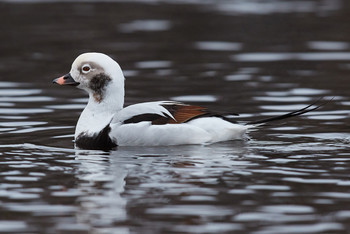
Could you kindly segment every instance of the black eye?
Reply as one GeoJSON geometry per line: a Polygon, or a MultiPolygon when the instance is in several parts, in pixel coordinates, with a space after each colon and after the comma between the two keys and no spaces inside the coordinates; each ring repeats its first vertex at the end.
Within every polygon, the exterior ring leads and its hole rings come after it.
{"type": "Polygon", "coordinates": [[[89,67],[91,66],[86,66],[88,65],[82,67],[82,69],[83,72],[89,72],[91,68],[89,67]]]}

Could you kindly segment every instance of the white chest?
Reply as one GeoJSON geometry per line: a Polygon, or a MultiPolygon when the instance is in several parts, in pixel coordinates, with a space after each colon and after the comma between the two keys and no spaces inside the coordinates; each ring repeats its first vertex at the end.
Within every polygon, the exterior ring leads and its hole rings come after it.
{"type": "Polygon", "coordinates": [[[98,133],[110,123],[113,116],[113,114],[106,112],[104,112],[90,111],[89,108],[85,108],[80,117],[77,124],[75,132],[75,139],[82,133],[90,135],[94,135],[94,134],[98,133]]]}

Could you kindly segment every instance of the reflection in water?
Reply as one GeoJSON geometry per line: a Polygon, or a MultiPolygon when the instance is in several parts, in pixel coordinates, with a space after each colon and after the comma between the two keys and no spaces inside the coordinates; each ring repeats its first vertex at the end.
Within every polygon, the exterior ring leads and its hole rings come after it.
{"type": "Polygon", "coordinates": [[[349,114],[350,99],[348,89],[349,58],[348,2],[338,0],[280,1],[157,1],[164,4],[144,4],[140,1],[111,3],[93,3],[1,4],[2,29],[0,63],[0,232],[9,233],[247,233],[345,233],[349,228],[350,215],[349,204],[349,114]],[[115,57],[125,70],[127,90],[126,99],[127,104],[155,100],[173,100],[197,103],[219,112],[241,113],[236,119],[243,122],[284,113],[309,104],[321,97],[325,100],[334,99],[321,109],[302,117],[261,127],[249,133],[251,139],[203,146],[151,147],[120,147],[112,152],[74,150],[72,139],[76,122],[87,101],[86,94],[69,88],[63,90],[50,84],[52,79],[67,70],[75,55],[91,50],[100,51],[115,57]],[[69,17],[62,17],[62,12],[70,12],[69,17]]]}
{"type": "MultiPolygon", "coordinates": [[[[228,208],[206,205],[197,205],[193,206],[185,205],[168,205],[157,207],[153,206],[164,199],[153,198],[154,189],[165,196],[180,196],[182,200],[196,202],[217,201],[216,197],[218,192],[213,189],[202,187],[200,183],[216,184],[215,177],[227,171],[231,171],[234,165],[238,173],[250,164],[246,163],[231,161],[238,156],[230,155],[233,153],[242,154],[245,149],[239,147],[234,149],[218,146],[216,147],[192,146],[168,147],[149,147],[145,148],[121,147],[116,151],[109,154],[102,155],[97,151],[76,151],[76,158],[79,162],[78,177],[80,194],[79,195],[80,210],[77,218],[84,223],[92,223],[97,231],[112,230],[116,233],[126,233],[129,229],[121,227],[109,229],[116,223],[123,223],[127,218],[127,209],[131,209],[135,206],[143,208],[146,215],[167,215],[198,216],[211,218],[232,215],[232,210],[228,208]],[[126,177],[133,187],[135,182],[139,185],[133,189],[125,190],[126,177]],[[130,193],[127,200],[124,193],[130,193]],[[209,169],[206,165],[215,166],[209,169]],[[159,169],[154,170],[155,166],[159,169]],[[214,155],[220,152],[218,156],[214,155]]],[[[214,231],[220,231],[224,225],[205,225],[204,230],[210,227],[214,231]]],[[[236,229],[238,225],[227,225],[228,230],[236,229]]]]}
{"type": "MultiPolygon", "coordinates": [[[[331,221],[318,223],[316,204],[322,205],[327,199],[347,199],[347,193],[335,192],[318,192],[321,187],[306,189],[311,193],[304,198],[319,197],[312,202],[303,204],[293,203],[280,204],[276,201],[291,200],[295,195],[295,188],[298,184],[317,185],[349,186],[344,180],[331,178],[324,175],[328,169],[302,163],[308,161],[308,157],[295,159],[273,158],[255,154],[254,150],[248,150],[244,145],[231,143],[208,146],[151,147],[144,148],[122,147],[110,154],[102,154],[98,152],[76,151],[79,164],[79,187],[83,192],[80,196],[81,212],[78,220],[96,225],[96,230],[102,232],[108,230],[124,233],[132,231],[141,231],[150,232],[162,227],[162,216],[175,219],[182,224],[171,227],[164,226],[162,230],[188,232],[209,232],[213,233],[224,232],[241,231],[246,229],[245,224],[252,222],[277,223],[284,223],[296,230],[303,225],[305,233],[312,233],[316,230],[323,232],[330,232],[342,229],[342,225],[331,221]],[[134,220],[138,219],[137,223],[143,225],[142,229],[135,227],[125,228],[122,223],[127,219],[134,220]],[[241,210],[253,206],[260,207],[255,211],[240,212],[241,210]],[[224,190],[217,190],[216,187],[221,184],[226,185],[224,190]],[[313,224],[292,225],[296,222],[308,222],[313,224]],[[247,185],[247,181],[254,178],[255,182],[247,185]],[[277,178],[282,181],[286,184],[275,183],[277,178]],[[324,177],[319,179],[313,178],[318,174],[324,177]],[[108,229],[112,224],[117,224],[116,228],[108,229]],[[263,200],[269,196],[269,200],[263,200]]],[[[282,152],[278,147],[278,142],[265,142],[266,150],[274,150],[282,152]]],[[[276,234],[275,226],[261,228],[262,233],[270,231],[276,234]]],[[[256,145],[258,150],[260,142],[253,142],[252,146],[256,145]]],[[[297,151],[302,151],[304,147],[300,145],[297,151]]],[[[317,152],[330,150],[318,148],[317,152]]]]}
{"type": "Polygon", "coordinates": [[[125,180],[127,173],[126,169],[123,164],[114,164],[108,156],[104,156],[94,152],[82,151],[84,152],[76,151],[77,159],[80,164],[79,167],[77,178],[79,182],[78,189],[82,192],[79,197],[80,210],[77,212],[78,220],[83,223],[89,223],[96,228],[97,232],[103,232],[103,230],[115,233],[128,233],[126,228],[113,228],[113,224],[125,221],[127,217],[125,207],[127,200],[120,195],[124,192],[125,180]]]}
{"type": "MultiPolygon", "coordinates": [[[[347,169],[344,163],[348,161],[346,153],[341,154],[344,143],[332,144],[333,139],[325,136],[320,144],[267,141],[232,142],[203,146],[154,147],[119,147],[116,151],[110,152],[75,150],[26,144],[1,147],[7,149],[0,163],[1,197],[9,200],[1,205],[1,209],[23,218],[28,214],[35,215],[34,223],[46,217],[71,217],[69,222],[57,220],[53,230],[69,232],[75,230],[86,232],[92,229],[94,233],[171,232],[190,230],[186,232],[208,232],[212,233],[251,230],[258,230],[259,225],[251,226],[251,223],[264,222],[261,232],[273,231],[277,224],[283,223],[292,228],[301,225],[311,234],[316,227],[324,233],[342,229],[342,224],[329,217],[319,223],[318,218],[324,204],[329,208],[348,199],[349,180],[345,177],[347,169]],[[303,203],[293,200],[298,193],[298,186],[307,185],[303,190],[303,203]],[[179,225],[165,225],[166,220],[175,220],[179,225]],[[331,154],[336,151],[340,153],[335,159],[331,154]],[[338,176],[328,174],[336,169],[338,176]]],[[[15,227],[8,222],[3,230],[17,230],[30,224],[23,221],[21,226],[15,227]]],[[[341,210],[337,220],[344,220],[346,210],[341,210]]],[[[33,231],[43,227],[35,224],[33,231]]]]}

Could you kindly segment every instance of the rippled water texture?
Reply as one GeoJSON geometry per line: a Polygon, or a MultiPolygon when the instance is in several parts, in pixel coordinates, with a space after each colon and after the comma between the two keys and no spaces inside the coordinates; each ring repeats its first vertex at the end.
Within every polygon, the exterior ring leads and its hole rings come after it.
{"type": "Polygon", "coordinates": [[[0,233],[118,233],[246,233],[265,234],[298,233],[350,233],[350,223],[349,89],[350,59],[350,6],[347,0],[291,1],[282,0],[250,1],[167,1],[154,1],[78,2],[4,1],[0,2],[0,154],[0,233]],[[229,142],[203,146],[151,147],[121,147],[111,152],[75,150],[72,142],[75,124],[87,100],[86,94],[69,87],[60,87],[50,84],[53,79],[68,72],[72,61],[79,54],[88,51],[98,51],[106,53],[118,60],[125,72],[126,80],[126,104],[156,100],[176,100],[205,106],[214,110],[240,113],[236,120],[243,122],[274,116],[303,107],[322,97],[326,100],[333,98],[327,105],[302,117],[269,124],[249,133],[250,140],[229,142]]]}

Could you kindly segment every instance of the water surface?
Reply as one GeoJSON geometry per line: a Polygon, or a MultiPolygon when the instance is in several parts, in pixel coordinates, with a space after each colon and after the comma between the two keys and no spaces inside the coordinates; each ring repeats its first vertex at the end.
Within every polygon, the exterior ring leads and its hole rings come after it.
{"type": "Polygon", "coordinates": [[[267,233],[348,233],[350,229],[349,125],[350,103],[348,77],[350,70],[349,4],[345,1],[231,1],[151,1],[119,1],[104,3],[35,1],[30,4],[1,2],[0,71],[0,232],[7,233],[267,233]],[[79,53],[95,50],[109,54],[121,64],[126,77],[126,104],[157,100],[176,100],[205,106],[213,110],[239,113],[237,120],[243,122],[279,115],[305,106],[322,97],[326,100],[334,99],[325,106],[302,117],[269,124],[249,133],[250,140],[235,141],[202,146],[146,147],[120,147],[111,152],[76,150],[72,141],[76,122],[87,101],[86,94],[71,87],[59,87],[51,84],[53,79],[68,72],[72,61],[79,53]]]}

